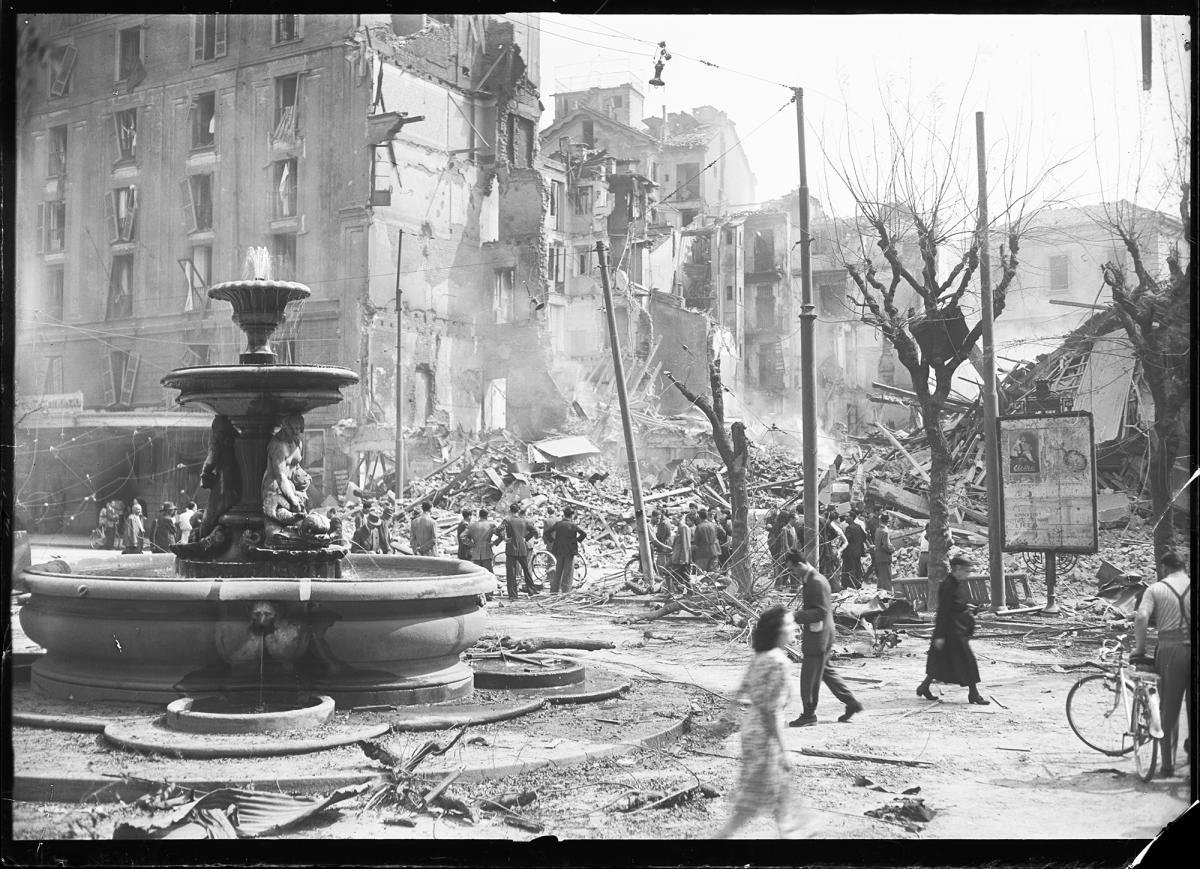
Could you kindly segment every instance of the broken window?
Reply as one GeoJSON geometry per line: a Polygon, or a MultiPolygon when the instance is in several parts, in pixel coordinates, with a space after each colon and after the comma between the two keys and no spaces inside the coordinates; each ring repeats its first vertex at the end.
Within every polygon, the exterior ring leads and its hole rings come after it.
{"type": "Polygon", "coordinates": [[[585,120],[581,122],[581,137],[584,144],[589,148],[594,148],[594,122],[590,120],[585,120]]]}
{"type": "Polygon", "coordinates": [[[369,203],[373,206],[391,206],[392,180],[395,167],[389,158],[391,145],[372,145],[373,153],[371,199],[369,203]]]}
{"type": "Polygon", "coordinates": [[[301,36],[300,21],[301,15],[273,15],[273,43],[278,44],[298,40],[301,36]]]}
{"type": "Polygon", "coordinates": [[[271,235],[271,251],[274,280],[287,281],[294,280],[296,275],[297,249],[297,235],[293,233],[283,233],[271,235]]]}
{"type": "Polygon", "coordinates": [[[772,271],[775,267],[775,240],[774,233],[771,229],[755,230],[753,241],[753,271],[758,272],[772,271]]]}
{"type": "Polygon", "coordinates": [[[534,126],[532,121],[514,114],[508,114],[508,160],[510,165],[516,168],[528,168],[533,165],[534,149],[534,126]]]}
{"type": "Polygon", "coordinates": [[[731,303],[735,301],[734,293],[734,289],[733,285],[726,285],[725,290],[725,301],[731,303]]]}
{"type": "Polygon", "coordinates": [[[698,214],[698,211],[694,209],[682,209],[680,212],[681,227],[687,227],[692,223],[698,214]]]}
{"type": "Polygon", "coordinates": [[[215,91],[198,95],[192,98],[190,110],[191,126],[191,147],[193,151],[213,148],[215,144],[215,91]]]}
{"type": "Polygon", "coordinates": [[[589,275],[591,271],[591,264],[592,248],[586,247],[576,247],[577,265],[577,274],[581,276],[589,275]]]}
{"type": "Polygon", "coordinates": [[[60,97],[69,94],[70,80],[78,52],[73,45],[65,45],[51,50],[50,55],[51,60],[50,69],[50,97],[60,97]]]}
{"type": "Polygon", "coordinates": [[[61,266],[46,269],[46,312],[53,318],[60,321],[63,319],[64,311],[65,283],[65,269],[61,266]]]}
{"type": "Polygon", "coordinates": [[[188,367],[208,365],[211,353],[211,346],[208,344],[189,344],[185,346],[185,351],[183,359],[183,366],[188,367]]]}
{"type": "Polygon", "coordinates": [[[275,82],[275,105],[273,141],[287,143],[294,142],[298,134],[298,97],[299,75],[294,74],[277,78],[275,82]]]}
{"type": "Polygon", "coordinates": [[[133,241],[138,200],[136,186],[131,185],[126,187],[119,188],[106,194],[105,201],[106,216],[110,233],[110,242],[133,241]]]}
{"type": "Polygon", "coordinates": [[[555,180],[550,181],[550,190],[549,213],[553,220],[553,226],[556,231],[562,231],[564,227],[563,202],[565,186],[563,182],[555,180]]]}
{"type": "Polygon", "coordinates": [[[548,283],[552,284],[555,292],[565,293],[566,263],[566,248],[562,245],[556,243],[549,247],[547,277],[548,283]]]}
{"type": "Polygon", "coordinates": [[[117,81],[127,81],[139,77],[143,72],[143,51],[142,28],[137,27],[120,30],[117,35],[117,64],[116,77],[117,81]]]}
{"type": "Polygon", "coordinates": [[[105,406],[117,404],[131,407],[141,357],[137,353],[123,350],[114,350],[101,356],[105,406]]]}
{"type": "Polygon", "coordinates": [[[194,61],[205,61],[224,56],[226,52],[226,15],[222,14],[194,15],[194,61]]]}
{"type": "Polygon", "coordinates": [[[118,155],[118,163],[134,162],[136,154],[137,134],[137,108],[113,113],[114,134],[116,142],[118,155]]]}
{"type": "Polygon", "coordinates": [[[185,220],[189,232],[195,232],[211,230],[213,209],[212,194],[212,173],[191,175],[180,182],[185,220]]]}
{"type": "Polygon", "coordinates": [[[37,235],[40,253],[62,253],[65,248],[66,205],[64,200],[56,200],[38,204],[38,230],[37,235]]]}
{"type": "Polygon", "coordinates": [[[185,279],[185,295],[183,312],[203,311],[207,310],[209,300],[205,291],[211,282],[212,272],[212,245],[192,245],[190,258],[178,260],[185,279]]]}
{"type": "Polygon", "coordinates": [[[132,284],[133,254],[121,254],[113,257],[110,274],[110,280],[106,311],[106,320],[129,318],[133,315],[133,299],[132,284]]]}
{"type": "Polygon", "coordinates": [[[297,160],[293,158],[288,160],[276,161],[273,165],[273,177],[272,214],[275,219],[291,218],[297,216],[297,160]]]}
{"type": "Polygon", "coordinates": [[[47,173],[48,177],[55,178],[66,174],[67,147],[68,137],[68,129],[66,125],[49,128],[48,168],[47,173]]]}
{"type": "Polygon", "coordinates": [[[676,179],[679,185],[678,199],[686,201],[700,198],[700,168],[698,163],[685,163],[676,165],[676,179]]]}
{"type": "Polygon", "coordinates": [[[841,316],[847,313],[848,308],[845,302],[845,287],[843,283],[831,282],[818,283],[817,292],[820,314],[828,316],[841,316]]]}
{"type": "Polygon", "coordinates": [[[776,318],[775,309],[776,299],[773,284],[762,284],[757,287],[755,299],[755,323],[761,329],[774,328],[776,318]]]}
{"type": "Polygon", "coordinates": [[[1069,288],[1069,258],[1065,255],[1049,257],[1050,290],[1063,290],[1069,288]]]}
{"type": "Polygon", "coordinates": [[[590,215],[592,211],[592,190],[591,186],[577,186],[575,189],[575,211],[577,215],[590,215]]]}
{"type": "Polygon", "coordinates": [[[494,277],[493,308],[496,324],[513,323],[515,310],[515,295],[514,291],[515,269],[511,268],[501,268],[495,270],[494,277]]]}
{"type": "Polygon", "coordinates": [[[885,345],[882,350],[877,370],[877,377],[878,381],[887,385],[896,385],[896,355],[894,349],[889,346],[885,345]]]}

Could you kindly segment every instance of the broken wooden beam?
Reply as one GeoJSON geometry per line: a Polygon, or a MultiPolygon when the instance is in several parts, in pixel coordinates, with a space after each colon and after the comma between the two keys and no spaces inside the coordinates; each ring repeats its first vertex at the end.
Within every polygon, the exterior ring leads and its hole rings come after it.
{"type": "Polygon", "coordinates": [[[928,762],[845,752],[839,752],[805,747],[798,749],[789,749],[789,750],[808,756],[845,760],[855,760],[912,767],[920,767],[931,768],[935,765],[928,762]]]}
{"type": "Polygon", "coordinates": [[[902,446],[900,442],[890,430],[880,423],[873,423],[885,436],[901,453],[908,461],[927,484],[931,483],[931,479],[927,470],[921,466],[909,452],[909,451],[902,446]]]}

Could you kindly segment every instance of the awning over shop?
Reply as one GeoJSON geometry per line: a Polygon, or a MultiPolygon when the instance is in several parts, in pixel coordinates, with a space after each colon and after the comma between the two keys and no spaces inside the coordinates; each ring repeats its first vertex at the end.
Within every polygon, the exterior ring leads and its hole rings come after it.
{"type": "Polygon", "coordinates": [[[22,430],[87,428],[117,428],[140,429],[150,428],[209,429],[212,424],[212,415],[208,413],[137,411],[76,411],[72,412],[38,411],[29,414],[19,421],[15,427],[22,430]]]}

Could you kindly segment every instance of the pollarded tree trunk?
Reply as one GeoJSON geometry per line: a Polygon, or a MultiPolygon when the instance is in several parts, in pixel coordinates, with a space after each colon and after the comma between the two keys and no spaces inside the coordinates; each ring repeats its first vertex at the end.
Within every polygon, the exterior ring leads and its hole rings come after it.
{"type": "Polygon", "coordinates": [[[948,561],[951,539],[949,521],[948,499],[951,456],[948,442],[942,427],[942,405],[935,397],[931,397],[921,403],[923,424],[931,455],[928,490],[929,518],[930,525],[928,533],[929,551],[927,590],[927,610],[936,610],[938,599],[938,587],[949,571],[948,561]]]}
{"type": "Polygon", "coordinates": [[[750,569],[747,476],[749,455],[744,423],[734,422],[731,427],[733,454],[733,463],[728,465],[730,501],[732,509],[731,573],[739,590],[745,595],[752,589],[753,579],[750,569]]]}

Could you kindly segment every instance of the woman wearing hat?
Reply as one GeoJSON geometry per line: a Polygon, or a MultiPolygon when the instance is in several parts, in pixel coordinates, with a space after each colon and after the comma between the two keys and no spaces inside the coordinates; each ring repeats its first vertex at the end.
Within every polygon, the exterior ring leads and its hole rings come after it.
{"type": "Polygon", "coordinates": [[[956,556],[950,559],[950,571],[939,586],[937,610],[931,645],[927,655],[926,678],[917,689],[917,695],[929,700],[938,699],[929,691],[933,680],[969,687],[968,702],[977,705],[991,705],[978,691],[980,676],[976,659],[970,647],[969,640],[975,629],[975,621],[966,592],[965,583],[970,574],[971,562],[963,556],[956,556]]]}

